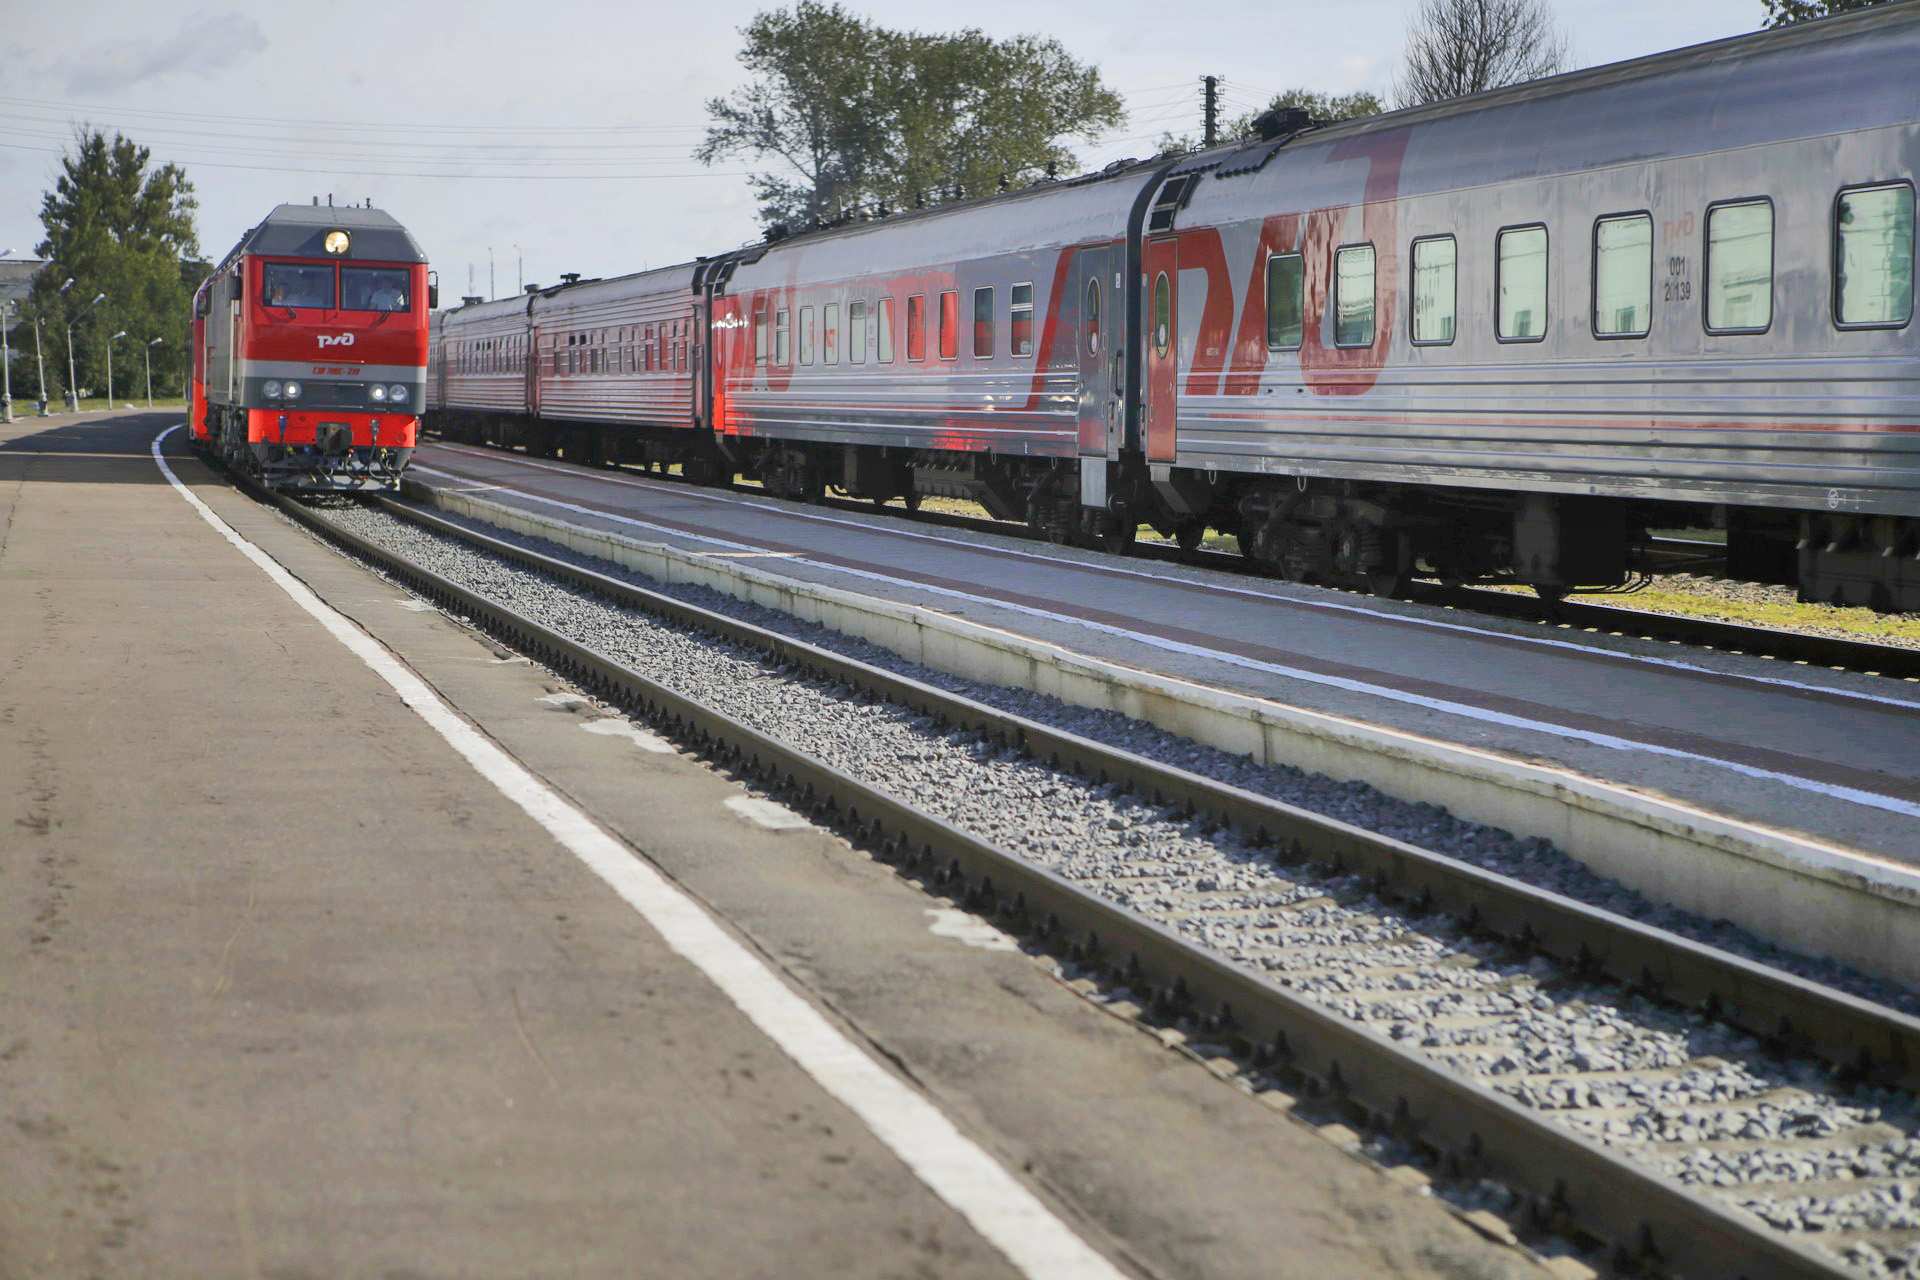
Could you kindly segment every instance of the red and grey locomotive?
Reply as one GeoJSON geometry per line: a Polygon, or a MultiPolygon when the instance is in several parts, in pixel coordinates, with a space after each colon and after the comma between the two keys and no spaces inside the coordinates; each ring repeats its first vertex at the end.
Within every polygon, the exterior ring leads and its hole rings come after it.
{"type": "Polygon", "coordinates": [[[193,303],[192,441],[273,488],[325,491],[397,486],[414,452],[424,398],[430,309],[434,305],[426,258],[406,229],[386,213],[370,207],[324,207],[282,204],[245,235],[198,290],[193,303]]]}

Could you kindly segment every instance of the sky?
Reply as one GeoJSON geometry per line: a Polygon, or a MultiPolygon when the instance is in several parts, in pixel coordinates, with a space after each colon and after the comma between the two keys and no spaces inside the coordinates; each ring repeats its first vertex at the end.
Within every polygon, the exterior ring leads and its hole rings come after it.
{"type": "MultiPolygon", "coordinates": [[[[298,4],[156,4],[149,0],[0,0],[0,24],[10,50],[0,62],[0,247],[25,258],[43,238],[38,210],[77,127],[118,131],[186,169],[196,191],[202,255],[216,259],[278,202],[372,202],[409,226],[440,274],[444,304],[468,293],[506,297],[525,283],[555,284],[563,271],[606,277],[727,250],[759,236],[745,159],[704,166],[690,158],[710,122],[703,103],[744,84],[739,29],[774,0],[663,4],[655,0],[335,0],[298,4]]],[[[1126,99],[1129,123],[1079,151],[1089,167],[1150,152],[1163,131],[1198,134],[1201,75],[1221,76],[1228,119],[1288,88],[1388,94],[1417,0],[1220,0],[1194,5],[1158,0],[973,0],[968,6],[901,0],[879,6],[848,0],[847,7],[890,27],[940,32],[973,25],[1000,39],[1029,32],[1057,38],[1126,99]]],[[[1752,31],[1763,21],[1763,0],[1549,0],[1578,66],[1596,65],[1752,31]]]]}

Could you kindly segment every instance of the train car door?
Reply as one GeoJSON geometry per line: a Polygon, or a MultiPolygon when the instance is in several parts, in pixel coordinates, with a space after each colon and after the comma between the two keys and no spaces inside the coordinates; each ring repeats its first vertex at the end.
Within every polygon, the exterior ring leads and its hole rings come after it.
{"type": "Polygon", "coordinates": [[[541,377],[542,368],[550,342],[536,324],[528,324],[528,349],[524,366],[525,383],[524,394],[524,409],[529,418],[539,416],[541,377]]]}
{"type": "Polygon", "coordinates": [[[1076,254],[1074,277],[1076,285],[1077,316],[1076,337],[1079,380],[1078,451],[1080,458],[1081,504],[1099,508],[1107,506],[1107,461],[1116,459],[1124,442],[1125,418],[1115,375],[1113,343],[1123,329],[1124,301],[1115,272],[1119,255],[1111,249],[1088,249],[1076,254]]]}
{"type": "Polygon", "coordinates": [[[1171,236],[1147,242],[1143,262],[1146,296],[1144,350],[1146,373],[1146,420],[1144,433],[1147,459],[1151,462],[1170,462],[1175,459],[1177,430],[1178,298],[1178,240],[1171,236]]]}

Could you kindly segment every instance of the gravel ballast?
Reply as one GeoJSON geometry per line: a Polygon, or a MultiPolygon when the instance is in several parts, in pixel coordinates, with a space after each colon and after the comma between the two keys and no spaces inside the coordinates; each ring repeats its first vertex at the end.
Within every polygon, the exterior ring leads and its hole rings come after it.
{"type": "MultiPolygon", "coordinates": [[[[1909,1098],[1840,1087],[1821,1068],[1771,1059],[1751,1037],[1610,988],[1578,982],[1538,958],[1519,960],[1437,917],[1419,917],[1370,895],[1360,880],[1281,863],[1238,833],[1180,817],[1113,788],[1075,778],[891,704],[868,704],[771,666],[757,654],[594,599],[373,510],[343,507],[327,514],[349,529],[840,769],[1110,899],[1511,1097],[1791,1232],[1908,1228],[1916,1146],[1909,1098]],[[1751,1196],[1744,1188],[1753,1183],[1806,1183],[1808,1194],[1751,1196]],[[1817,1159],[1796,1149],[1814,1139],[1827,1144],[1817,1159]],[[1857,1187],[1827,1187],[1840,1168],[1857,1187]]],[[[1662,907],[1588,871],[1549,844],[1458,820],[1443,811],[1284,767],[1263,767],[1120,717],[919,669],[875,647],[700,588],[663,585],[544,542],[477,525],[489,534],[787,634],[1048,724],[1337,818],[1910,1011],[1920,1011],[1915,994],[1821,960],[1789,954],[1728,925],[1662,907]]],[[[1835,1241],[1861,1276],[1910,1276],[1918,1251],[1835,1241]]]]}

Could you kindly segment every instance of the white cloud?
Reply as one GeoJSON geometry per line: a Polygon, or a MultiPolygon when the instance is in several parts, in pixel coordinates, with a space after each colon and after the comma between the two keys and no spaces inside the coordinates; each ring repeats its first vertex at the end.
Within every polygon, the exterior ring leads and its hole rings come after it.
{"type": "Polygon", "coordinates": [[[159,41],[139,38],[125,38],[98,42],[55,64],[52,70],[68,94],[83,97],[104,93],[119,93],[143,82],[179,72],[206,74],[235,66],[265,50],[270,42],[257,22],[237,12],[213,13],[204,11],[189,18],[171,38],[159,41]]]}

